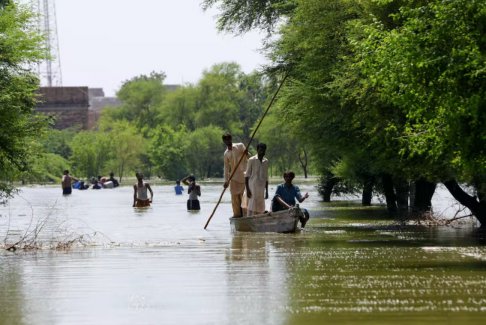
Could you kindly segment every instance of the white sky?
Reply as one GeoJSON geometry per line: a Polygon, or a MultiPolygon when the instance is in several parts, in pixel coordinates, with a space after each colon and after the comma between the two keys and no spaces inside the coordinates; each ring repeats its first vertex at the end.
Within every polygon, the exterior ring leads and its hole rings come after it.
{"type": "Polygon", "coordinates": [[[253,32],[242,37],[216,32],[216,10],[203,12],[199,0],[56,0],[57,29],[59,44],[63,86],[87,86],[91,88],[103,88],[106,96],[113,96],[124,81],[141,74],[147,74],[154,71],[167,73],[166,84],[196,83],[202,75],[203,70],[217,63],[233,61],[241,65],[243,71],[247,73],[259,68],[267,60],[259,52],[263,35],[253,32]]]}

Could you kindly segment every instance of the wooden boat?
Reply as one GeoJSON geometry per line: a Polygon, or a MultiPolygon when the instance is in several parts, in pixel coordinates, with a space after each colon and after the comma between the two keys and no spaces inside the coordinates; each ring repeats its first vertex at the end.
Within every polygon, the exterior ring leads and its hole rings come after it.
{"type": "Polygon", "coordinates": [[[271,212],[250,216],[236,218],[231,216],[230,221],[232,231],[253,232],[266,232],[289,233],[296,232],[298,228],[297,225],[299,221],[299,218],[303,216],[303,211],[298,207],[294,207],[290,209],[276,212],[271,212]]]}

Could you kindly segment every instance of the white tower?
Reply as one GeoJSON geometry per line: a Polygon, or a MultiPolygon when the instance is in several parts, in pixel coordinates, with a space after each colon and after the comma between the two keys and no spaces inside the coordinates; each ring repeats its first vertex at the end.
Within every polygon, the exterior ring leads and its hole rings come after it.
{"type": "Polygon", "coordinates": [[[57,86],[62,86],[62,79],[60,55],[59,48],[57,30],[57,26],[55,4],[55,0],[34,0],[32,3],[38,15],[38,26],[41,33],[45,35],[45,46],[47,50],[47,58],[41,62],[38,67],[40,80],[41,80],[41,86],[46,86],[50,87],[57,86]]]}

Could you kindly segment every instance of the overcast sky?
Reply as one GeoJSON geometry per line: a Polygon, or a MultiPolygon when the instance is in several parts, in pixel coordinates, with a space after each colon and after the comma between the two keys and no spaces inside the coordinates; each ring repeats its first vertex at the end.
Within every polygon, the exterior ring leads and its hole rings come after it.
{"type": "Polygon", "coordinates": [[[260,67],[267,60],[259,52],[263,35],[254,32],[241,37],[216,32],[216,10],[203,12],[200,4],[202,0],[76,0],[55,0],[63,86],[88,86],[92,88],[103,88],[106,96],[113,96],[124,81],[141,74],[147,74],[153,71],[166,72],[166,84],[196,83],[200,78],[203,71],[216,63],[232,61],[239,63],[245,72],[249,72],[260,67]]]}

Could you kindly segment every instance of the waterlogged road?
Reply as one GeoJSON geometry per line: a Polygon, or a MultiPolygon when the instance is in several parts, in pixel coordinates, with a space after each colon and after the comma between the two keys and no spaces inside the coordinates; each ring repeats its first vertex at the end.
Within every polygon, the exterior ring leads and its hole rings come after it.
{"type": "Polygon", "coordinates": [[[70,197],[62,197],[59,187],[42,187],[24,188],[21,195],[0,208],[0,237],[10,243],[21,239],[42,249],[31,251],[0,251],[0,324],[309,324],[342,323],[376,324],[445,323],[477,324],[486,322],[486,248],[484,238],[466,224],[459,228],[400,226],[386,218],[382,210],[376,207],[364,209],[353,203],[322,204],[313,185],[304,185],[302,190],[310,192],[312,198],[303,205],[311,210],[311,219],[305,231],[295,234],[231,234],[228,220],[231,208],[226,194],[207,230],[203,227],[221,193],[221,185],[204,184],[200,212],[186,212],[185,207],[186,196],[175,197],[172,186],[153,186],[155,195],[153,207],[143,210],[132,209],[132,188],[126,187],[109,190],[74,191],[70,197]]]}

